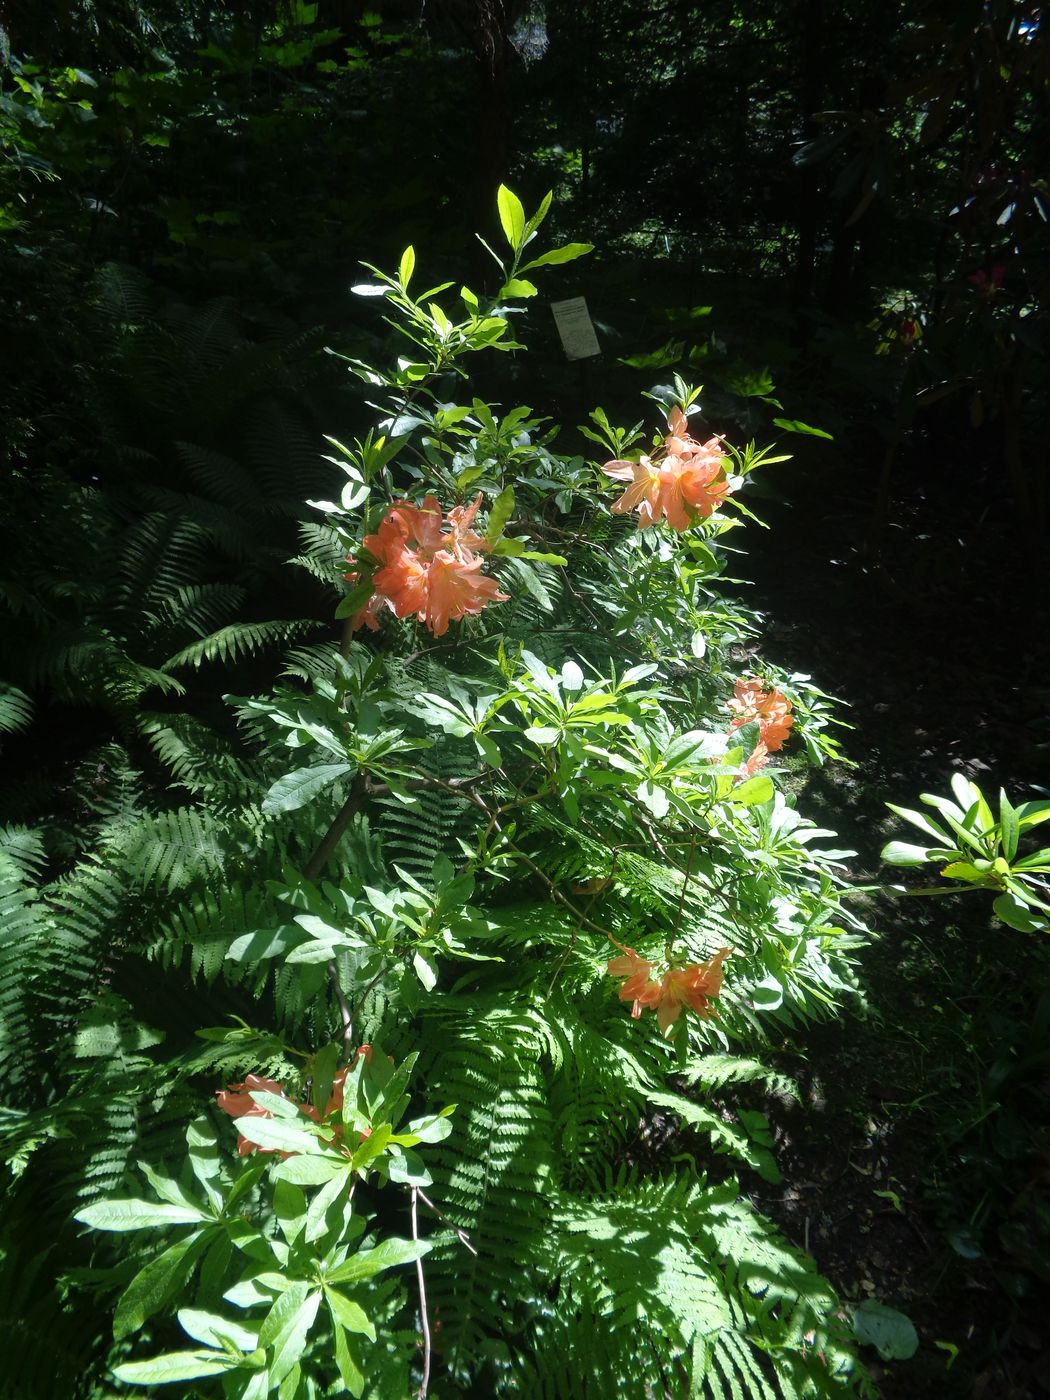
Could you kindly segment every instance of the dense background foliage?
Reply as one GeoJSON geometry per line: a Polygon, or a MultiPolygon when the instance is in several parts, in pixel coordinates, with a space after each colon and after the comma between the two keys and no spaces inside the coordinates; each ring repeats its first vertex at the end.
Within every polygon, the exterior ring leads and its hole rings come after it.
{"type": "MultiPolygon", "coordinates": [[[[14,1182],[3,1218],[3,1312],[14,1335],[52,1341],[23,1351],[11,1395],[68,1394],[68,1376],[99,1367],[110,1323],[91,1293],[91,1242],[68,1219],[75,1202],[125,1181],[127,1158],[161,1154],[222,1077],[251,1067],[202,1050],[194,1030],[254,1005],[247,991],[218,994],[174,953],[172,912],[254,866],[251,831],[229,835],[275,774],[223,699],[316,678],[331,627],[330,550],[314,501],[337,496],[343,479],[322,435],[352,443],[375,419],[340,355],[381,363],[391,353],[387,327],[349,292],[361,259],[390,268],[413,243],[439,275],[495,295],[499,275],[472,235],[499,236],[493,191],[505,179],[532,209],[550,188],[556,240],[585,239],[596,248],[514,316],[530,355],[477,357],[471,393],[576,425],[599,403],[624,424],[639,418],[638,392],[679,373],[704,384],[705,419],[738,443],[775,436],[798,460],[753,482],[774,532],[748,532],[761,601],[781,624],[770,653],[855,702],[857,776],[817,777],[811,787],[874,873],[883,800],[913,805],[969,759],[981,785],[1031,799],[1045,758],[1046,344],[1050,43],[1038,3],[587,3],[120,2],[47,6],[12,0],[0,21],[0,300],[3,306],[0,718],[3,727],[4,1101],[14,1182]],[[547,301],[586,293],[603,351],[598,361],[565,364],[547,301]]],[[[866,1280],[922,1323],[923,1349],[906,1374],[881,1378],[886,1395],[1029,1394],[1046,1359],[1031,1325],[1046,1278],[1046,957],[1030,937],[933,900],[925,917],[874,903],[867,918],[887,933],[868,966],[876,990],[862,1093],[840,1084],[839,1112],[862,1136],[893,1120],[937,1154],[934,1167],[901,1157],[911,1196],[883,1164],[875,1231],[902,1263],[853,1271],[867,1244],[847,1222],[848,1259],[757,1179],[751,1190],[851,1293],[866,1280]],[[922,1044],[901,1048],[913,1030],[895,1002],[922,1008],[922,1044]]],[[[781,1047],[791,1074],[842,1051],[822,1032],[781,1047]]],[[[811,1133],[785,1110],[777,1138],[798,1179],[820,1174],[797,1144],[811,1133]]],[[[723,639],[743,675],[754,643],[744,631],[723,639]]],[[[587,440],[564,438],[558,451],[591,455],[587,440]]]]}

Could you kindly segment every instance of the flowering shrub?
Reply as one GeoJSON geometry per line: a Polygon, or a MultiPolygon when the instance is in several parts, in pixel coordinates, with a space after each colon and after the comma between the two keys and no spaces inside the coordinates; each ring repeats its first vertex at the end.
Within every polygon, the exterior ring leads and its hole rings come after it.
{"type": "Polygon", "coordinates": [[[755,635],[753,616],[719,592],[723,535],[740,524],[746,479],[773,457],[688,428],[700,392],[680,379],[656,389],[655,449],[596,409],[580,434],[601,449],[597,461],[556,450],[557,433],[528,410],[446,398],[468,353],[515,350],[507,304],[537,294],[531,275],[589,251],[578,243],[528,255],[550,199],[530,218],[506,188],[498,206],[509,253],[492,302],[463,286],[450,313],[447,283],[414,295],[415,252],[355,290],[380,300],[408,349],[389,369],[348,361],[381,413],[374,429],[350,445],[331,440],[347,481],[297,562],[340,588],[341,643],[293,651],[285,685],[233,703],[251,744],[252,789],[221,830],[253,883],[245,894],[206,887],[193,913],[169,920],[158,949],[257,1003],[266,1027],[205,1028],[220,1117],[195,1120],[178,1176],[142,1165],[156,1201],[138,1195],[88,1204],[77,1218],[99,1230],[177,1232],[120,1279],[113,1371],[125,1384],[188,1386],[193,1394],[302,1400],[328,1392],[397,1400],[410,1394],[484,1395],[666,1394],[669,1387],[736,1394],[793,1397],[868,1393],[829,1285],[748,1204],[733,1179],[712,1185],[697,1162],[713,1151],[776,1181],[770,1133],[761,1112],[730,1109],[725,1086],[751,1079],[792,1090],[759,1056],[786,1028],[832,1012],[853,994],[852,959],[865,934],[843,901],[842,853],[781,793],[770,758],[797,734],[810,762],[836,756],[830,702],[805,677],[763,665],[764,680],[738,676],[731,648],[755,635]],[[637,1135],[658,1111],[689,1145],[656,1168],[638,1162],[637,1135]],[[139,1332],[154,1354],[128,1358],[139,1332]],[[607,478],[630,485],[612,500],[607,478]]]}

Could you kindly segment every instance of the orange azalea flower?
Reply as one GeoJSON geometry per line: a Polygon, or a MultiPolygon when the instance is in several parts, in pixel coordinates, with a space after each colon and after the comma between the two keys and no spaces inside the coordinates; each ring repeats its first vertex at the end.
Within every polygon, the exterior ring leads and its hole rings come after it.
{"type": "Polygon", "coordinates": [[[643,455],[638,463],[621,460],[607,462],[602,469],[610,478],[632,483],[611,508],[619,513],[638,510],[640,528],[647,528],[663,518],[678,532],[686,531],[698,518],[706,518],[730,495],[732,490],[723,465],[723,453],[717,436],[701,443],[688,434],[686,415],[676,406],[669,418],[669,433],[664,440],[662,457],[655,461],[643,455]]]}
{"type": "MultiPolygon", "coordinates": [[[[260,1116],[268,1119],[273,1116],[272,1112],[257,1104],[250,1096],[251,1092],[268,1092],[286,1099],[283,1086],[271,1080],[249,1074],[243,1083],[230,1085],[227,1090],[216,1092],[218,1107],[233,1118],[260,1116]]],[[[244,1156],[256,1151],[268,1155],[277,1150],[257,1146],[242,1135],[238,1135],[238,1156],[244,1156]]],[[[290,1154],[281,1153],[283,1159],[290,1154]]]]}
{"type": "Polygon", "coordinates": [[[659,1028],[663,1035],[676,1022],[683,1008],[687,1007],[706,1020],[717,1014],[711,1002],[720,994],[722,983],[722,964],[732,951],[724,947],[709,962],[669,970],[660,983],[659,999],[655,1003],[659,1028]]]}
{"type": "Polygon", "coordinates": [[[632,1018],[637,1019],[641,1016],[643,1005],[650,1005],[660,989],[660,984],[650,979],[654,963],[639,957],[634,949],[626,948],[623,956],[611,959],[606,966],[609,975],[627,978],[619,992],[620,1000],[632,1002],[632,1018]]]}
{"type": "Polygon", "coordinates": [[[753,678],[737,680],[733,697],[727,703],[727,708],[735,712],[731,724],[732,729],[757,720],[760,730],[760,740],[767,753],[777,752],[783,747],[793,725],[792,704],[776,687],[767,692],[763,689],[761,680],[753,678]]]}
{"type": "Polygon", "coordinates": [[[352,619],[352,631],[363,625],[376,630],[375,614],[386,605],[400,618],[415,614],[437,637],[447,633],[449,621],[480,612],[490,603],[508,600],[494,579],[480,574],[481,563],[473,551],[487,552],[491,545],[474,531],[472,523],[483,498],[480,492],[470,506],[453,507],[444,521],[436,496],[427,495],[419,508],[407,502],[394,503],[375,532],[364,539],[362,547],[380,566],[372,578],[376,593],[352,619]],[[447,534],[442,531],[445,523],[451,528],[447,534]]]}

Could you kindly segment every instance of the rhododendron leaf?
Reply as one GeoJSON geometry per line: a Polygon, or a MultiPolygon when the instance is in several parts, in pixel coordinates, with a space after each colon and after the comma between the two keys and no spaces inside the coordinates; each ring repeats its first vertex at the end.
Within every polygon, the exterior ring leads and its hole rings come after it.
{"type": "Polygon", "coordinates": [[[271,786],[262,802],[263,815],[271,816],[295,810],[306,805],[327,788],[353,770],[353,765],[348,763],[313,766],[299,769],[284,775],[271,786]]]}
{"type": "Polygon", "coordinates": [[[178,1321],[189,1337],[207,1346],[221,1349],[230,1346],[244,1352],[252,1353],[258,1347],[258,1332],[220,1315],[197,1309],[183,1308],[177,1312],[178,1321]]]}
{"type": "Polygon", "coordinates": [[[561,683],[564,690],[574,691],[581,689],[584,684],[584,676],[582,670],[576,662],[570,659],[563,664],[561,672],[561,683]]]}
{"type": "Polygon", "coordinates": [[[273,1167],[274,1178],[285,1180],[300,1186],[323,1186],[337,1178],[347,1175],[348,1165],[346,1159],[339,1156],[314,1156],[294,1155],[273,1167]]]}
{"type": "Polygon", "coordinates": [[[113,1331],[115,1340],[119,1341],[137,1331],[149,1317],[168,1304],[189,1276],[198,1259],[220,1233],[217,1226],[178,1241],[148,1263],[132,1279],[119,1300],[114,1314],[113,1331]]]}
{"type": "Polygon", "coordinates": [[[892,841],[883,848],[880,858],[885,863],[903,866],[918,866],[929,862],[931,858],[930,848],[921,847],[912,844],[899,841],[892,841]]]}
{"type": "Polygon", "coordinates": [[[260,1346],[272,1346],[273,1352],[269,1365],[271,1384],[287,1375],[297,1363],[304,1352],[310,1330],[316,1317],[321,1297],[320,1290],[311,1291],[305,1298],[299,1298],[298,1287],[306,1289],[305,1285],[294,1285],[275,1302],[260,1331],[260,1346]],[[294,1310],[290,1304],[290,1300],[296,1300],[294,1310]],[[278,1321],[274,1321],[275,1314],[279,1314],[278,1321]]]}
{"type": "Polygon", "coordinates": [[[773,424],[785,431],[798,434],[813,436],[833,441],[833,435],[826,431],[812,426],[798,420],[782,418],[773,418],[773,424]]]}
{"type": "Polygon", "coordinates": [[[336,1318],[332,1313],[335,1342],[335,1359],[340,1378],[350,1395],[360,1397],[364,1394],[365,1377],[352,1354],[349,1347],[347,1334],[336,1318]]]}
{"type": "Polygon", "coordinates": [[[427,1240],[412,1241],[394,1237],[387,1239],[373,1249],[359,1252],[343,1264],[328,1272],[327,1282],[333,1284],[360,1282],[390,1268],[411,1262],[424,1256],[432,1247],[427,1240]]]}
{"type": "Polygon", "coordinates": [[[1022,803],[1017,809],[1020,830],[1024,830],[1050,819],[1050,800],[1037,800],[1022,803]]]}
{"type": "Polygon", "coordinates": [[[561,735],[561,729],[548,726],[532,726],[524,731],[525,737],[540,745],[549,746],[557,743],[561,735]]]}
{"type": "Polygon", "coordinates": [[[526,220],[523,207],[518,197],[504,185],[500,184],[497,194],[497,205],[501,226],[511,248],[516,251],[521,247],[525,232],[526,220]]]}
{"type": "Polygon", "coordinates": [[[529,298],[538,294],[538,288],[529,280],[522,278],[512,278],[505,283],[502,289],[502,295],[524,298],[529,298]]]}
{"type": "Polygon", "coordinates": [[[532,260],[521,269],[527,271],[537,267],[567,263],[586,255],[593,251],[593,245],[588,243],[570,243],[561,247],[549,250],[532,260]]]}
{"type": "Polygon", "coordinates": [[[550,209],[553,198],[553,191],[547,191],[534,214],[528,221],[525,229],[526,241],[529,241],[545,218],[550,209]]]}
{"type": "Polygon", "coordinates": [[[662,819],[666,814],[669,808],[669,800],[666,791],[649,780],[644,780],[636,789],[636,796],[657,819],[662,819]]]}
{"type": "Polygon", "coordinates": [[[756,805],[769,801],[774,792],[774,786],[771,778],[766,775],[756,775],[736,786],[729,795],[730,799],[734,804],[747,806],[756,805]]]}
{"type": "Polygon", "coordinates": [[[993,911],[1000,920],[1017,931],[1028,933],[1036,931],[1043,926],[1041,921],[1032,915],[1023,903],[1010,894],[1002,894],[993,903],[993,911]]]}
{"type": "Polygon", "coordinates": [[[1020,830],[1019,819],[1017,811],[1010,802],[1004,790],[1000,789],[999,799],[1000,813],[1000,828],[1003,853],[1008,862],[1013,861],[1017,853],[1020,830]]]}
{"type": "Polygon", "coordinates": [[[969,862],[957,861],[948,864],[941,869],[940,874],[946,878],[957,879],[972,883],[984,880],[987,876],[987,872],[982,871],[969,862]]]}
{"type": "Polygon", "coordinates": [[[326,1300],[334,1318],[346,1331],[367,1335],[373,1342],[376,1338],[375,1327],[359,1305],[332,1288],[326,1288],[325,1292],[326,1300]]]}
{"type": "Polygon", "coordinates": [[[98,1202],[75,1213],[74,1219],[95,1229],[120,1232],[149,1228],[163,1228],[175,1225],[199,1224],[208,1217],[197,1208],[183,1204],[159,1203],[130,1199],[98,1202]]]}
{"type": "Polygon", "coordinates": [[[887,807],[899,816],[910,822],[928,835],[932,836],[938,844],[948,844],[950,839],[946,832],[923,813],[901,807],[891,803],[886,803],[887,807]]]}
{"type": "Polygon", "coordinates": [[[415,256],[414,249],[410,244],[404,251],[401,257],[399,267],[399,279],[403,289],[407,289],[415,267],[415,256]]]}
{"type": "Polygon", "coordinates": [[[420,952],[416,951],[413,957],[413,965],[420,982],[428,992],[433,990],[437,983],[437,972],[432,963],[420,952]]]}
{"type": "Polygon", "coordinates": [[[311,1075],[311,1102],[318,1112],[323,1114],[331,1094],[334,1077],[337,1070],[341,1047],[335,1043],[329,1043],[314,1055],[310,1065],[311,1075]]]}
{"type": "Polygon", "coordinates": [[[217,1375],[238,1367],[242,1361],[240,1357],[220,1352],[199,1350],[163,1354],[149,1360],[122,1363],[113,1367],[113,1374],[119,1379],[129,1384],[148,1385],[175,1384],[217,1375]]]}
{"type": "Polygon", "coordinates": [[[247,1116],[233,1120],[239,1134],[255,1145],[274,1150],[321,1155],[326,1151],[324,1145],[303,1127],[286,1120],[264,1118],[260,1116],[247,1116]]]}
{"type": "Polygon", "coordinates": [[[486,532],[486,538],[490,545],[495,544],[502,534],[514,511],[515,505],[515,493],[512,485],[508,485],[502,489],[490,508],[488,526],[486,532]]]}

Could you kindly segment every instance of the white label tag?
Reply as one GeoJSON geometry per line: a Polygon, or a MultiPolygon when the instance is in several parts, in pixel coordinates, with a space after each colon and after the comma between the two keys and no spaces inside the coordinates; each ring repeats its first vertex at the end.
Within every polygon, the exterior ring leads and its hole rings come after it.
{"type": "Polygon", "coordinates": [[[550,304],[556,322],[557,328],[566,356],[570,360],[576,360],[597,355],[601,353],[584,296],[550,304]]]}

